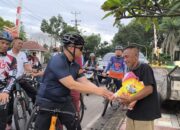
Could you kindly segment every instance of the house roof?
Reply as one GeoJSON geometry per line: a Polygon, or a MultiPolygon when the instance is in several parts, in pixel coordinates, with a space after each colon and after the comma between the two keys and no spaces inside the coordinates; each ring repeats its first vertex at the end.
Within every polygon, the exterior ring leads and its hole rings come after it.
{"type": "Polygon", "coordinates": [[[31,41],[28,41],[24,42],[22,49],[22,50],[26,50],[37,51],[47,51],[47,49],[46,49],[42,46],[39,44],[37,43],[39,42],[31,41]]]}

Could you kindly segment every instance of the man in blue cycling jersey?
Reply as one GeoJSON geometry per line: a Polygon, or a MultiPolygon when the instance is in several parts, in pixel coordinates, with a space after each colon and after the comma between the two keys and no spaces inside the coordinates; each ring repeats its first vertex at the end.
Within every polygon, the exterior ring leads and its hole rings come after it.
{"type": "Polygon", "coordinates": [[[4,31],[0,31],[0,130],[5,130],[8,116],[8,105],[7,107],[9,100],[10,94],[12,89],[12,85],[14,80],[13,78],[9,78],[10,75],[11,77],[13,73],[14,75],[13,74],[14,77],[16,73],[14,73],[16,69],[16,59],[10,55],[7,54],[7,50],[12,40],[12,38],[10,34],[8,32],[4,31]]]}
{"type": "MultiPolygon", "coordinates": [[[[112,56],[103,74],[103,76],[106,76],[107,71],[109,73],[109,77],[114,78],[114,81],[117,87],[117,91],[121,86],[122,82],[121,79],[123,78],[125,71],[125,65],[124,60],[122,56],[123,50],[122,46],[118,45],[115,48],[115,56],[112,56]]],[[[109,82],[112,80],[109,78],[107,78],[107,82],[109,82]]]]}
{"type": "MultiPolygon", "coordinates": [[[[49,130],[51,119],[52,114],[49,112],[41,111],[41,108],[52,109],[59,109],[62,111],[67,111],[73,113],[75,113],[75,109],[73,105],[72,104],[72,100],[70,94],[70,90],[74,90],[85,93],[92,93],[111,99],[113,98],[113,93],[112,93],[104,88],[100,87],[98,87],[86,79],[82,72],[84,72],[83,71],[79,65],[75,62],[74,63],[75,57],[81,57],[84,44],[84,39],[79,34],[75,33],[68,33],[63,35],[62,39],[63,47],[63,52],[52,57],[48,64],[43,76],[42,83],[40,86],[37,96],[36,101],[40,109],[40,111],[37,116],[37,118],[35,124],[35,129],[38,130],[49,130]]],[[[81,127],[79,122],[77,116],[74,116],[66,114],[59,114],[58,118],[62,124],[66,126],[67,130],[81,130],[81,127]]]]}

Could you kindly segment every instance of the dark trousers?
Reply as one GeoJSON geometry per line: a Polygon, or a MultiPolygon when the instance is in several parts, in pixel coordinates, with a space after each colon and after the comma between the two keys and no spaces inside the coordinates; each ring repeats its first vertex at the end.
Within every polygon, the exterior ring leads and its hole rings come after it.
{"type": "Polygon", "coordinates": [[[8,116],[8,108],[7,110],[8,107],[5,108],[7,109],[4,109],[4,107],[0,106],[0,130],[5,130],[8,116]]]}
{"type": "MultiPolygon", "coordinates": [[[[50,125],[51,121],[52,113],[44,111],[42,111],[40,110],[37,116],[35,124],[35,130],[49,130],[50,125]]],[[[80,121],[79,123],[78,117],[74,115],[73,117],[73,115],[65,114],[59,114],[58,117],[59,121],[60,119],[61,124],[62,124],[66,126],[67,130],[81,130],[80,121]]],[[[65,102],[67,103],[63,103],[60,108],[62,111],[66,111],[74,113],[76,113],[75,110],[75,109],[72,103],[70,102],[65,102]]]]}

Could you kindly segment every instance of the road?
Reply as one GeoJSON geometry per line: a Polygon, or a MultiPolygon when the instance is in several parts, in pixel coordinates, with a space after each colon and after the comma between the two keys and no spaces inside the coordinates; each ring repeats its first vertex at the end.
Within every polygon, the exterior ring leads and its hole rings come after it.
{"type": "Polygon", "coordinates": [[[84,102],[87,108],[85,111],[85,112],[82,122],[82,129],[84,130],[89,128],[95,123],[97,119],[101,117],[101,115],[103,108],[103,98],[99,96],[94,95],[90,95],[88,96],[84,96],[84,102]]]}

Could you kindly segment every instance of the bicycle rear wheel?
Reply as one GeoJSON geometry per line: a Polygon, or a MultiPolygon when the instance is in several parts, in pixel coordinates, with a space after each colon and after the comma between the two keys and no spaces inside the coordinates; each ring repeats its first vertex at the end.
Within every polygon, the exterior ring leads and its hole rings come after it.
{"type": "Polygon", "coordinates": [[[83,118],[84,114],[85,107],[84,104],[82,95],[80,93],[80,105],[79,118],[80,123],[81,122],[83,118]]]}
{"type": "MultiPolygon", "coordinates": [[[[108,107],[108,106],[110,102],[108,99],[104,98],[104,102],[103,100],[104,106],[103,111],[101,115],[102,116],[104,116],[108,107]]],[[[106,86],[107,89],[111,91],[113,91],[112,84],[111,83],[107,83],[106,86]]]]}
{"type": "Polygon", "coordinates": [[[25,123],[26,125],[27,117],[26,106],[25,99],[22,97],[15,97],[13,107],[14,119],[16,130],[19,130],[24,129],[25,123]],[[24,128],[21,128],[22,127],[24,128]]]}
{"type": "Polygon", "coordinates": [[[32,111],[31,115],[29,119],[26,124],[25,130],[34,130],[35,128],[35,122],[37,115],[37,111],[36,106],[32,111]]]}
{"type": "Polygon", "coordinates": [[[108,99],[104,99],[104,108],[102,113],[101,116],[104,116],[106,112],[109,102],[109,100],[108,99]]]}

